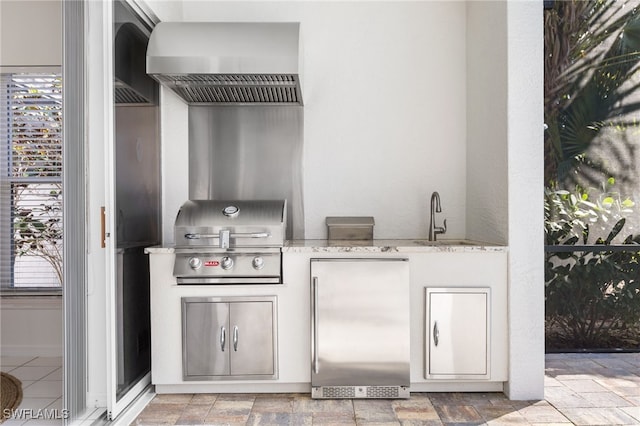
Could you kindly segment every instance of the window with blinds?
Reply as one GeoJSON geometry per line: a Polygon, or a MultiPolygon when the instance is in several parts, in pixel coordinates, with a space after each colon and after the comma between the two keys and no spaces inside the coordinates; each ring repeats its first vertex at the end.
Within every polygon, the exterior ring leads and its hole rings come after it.
{"type": "Polygon", "coordinates": [[[62,145],[62,78],[60,73],[1,73],[0,78],[0,165],[2,169],[0,187],[0,283],[2,289],[30,290],[60,288],[62,283],[63,230],[62,145]]]}

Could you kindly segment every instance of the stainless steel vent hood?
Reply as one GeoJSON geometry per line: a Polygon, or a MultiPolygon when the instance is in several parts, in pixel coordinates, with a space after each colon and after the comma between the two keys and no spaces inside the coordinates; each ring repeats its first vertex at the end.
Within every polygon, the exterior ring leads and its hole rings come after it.
{"type": "Polygon", "coordinates": [[[161,22],[152,31],[147,50],[147,73],[164,85],[170,88],[188,103],[201,105],[240,104],[255,104],[302,105],[300,61],[299,23],[246,23],[190,22],[161,22]]]}

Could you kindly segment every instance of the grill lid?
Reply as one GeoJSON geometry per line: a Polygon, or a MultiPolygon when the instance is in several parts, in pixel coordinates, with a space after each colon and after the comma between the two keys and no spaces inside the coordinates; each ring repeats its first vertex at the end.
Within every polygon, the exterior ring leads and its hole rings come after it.
{"type": "Polygon", "coordinates": [[[183,204],[177,215],[175,225],[175,238],[177,247],[217,247],[221,248],[240,247],[282,247],[284,243],[286,223],[286,200],[189,200],[183,204]]]}

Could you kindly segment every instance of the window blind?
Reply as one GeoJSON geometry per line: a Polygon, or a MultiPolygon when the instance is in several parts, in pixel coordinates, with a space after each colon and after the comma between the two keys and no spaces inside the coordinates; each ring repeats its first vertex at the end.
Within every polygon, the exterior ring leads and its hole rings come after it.
{"type": "Polygon", "coordinates": [[[62,79],[60,73],[2,73],[0,77],[0,137],[2,176],[0,192],[2,213],[0,217],[0,283],[3,288],[21,288],[60,287],[62,279],[62,192],[62,79]]]}

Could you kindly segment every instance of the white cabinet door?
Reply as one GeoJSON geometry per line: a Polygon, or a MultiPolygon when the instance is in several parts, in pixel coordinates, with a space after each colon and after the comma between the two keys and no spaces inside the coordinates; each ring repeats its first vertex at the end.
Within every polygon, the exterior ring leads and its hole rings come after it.
{"type": "Polygon", "coordinates": [[[425,332],[426,367],[425,378],[430,379],[489,379],[489,288],[426,288],[426,301],[425,332]]]}

